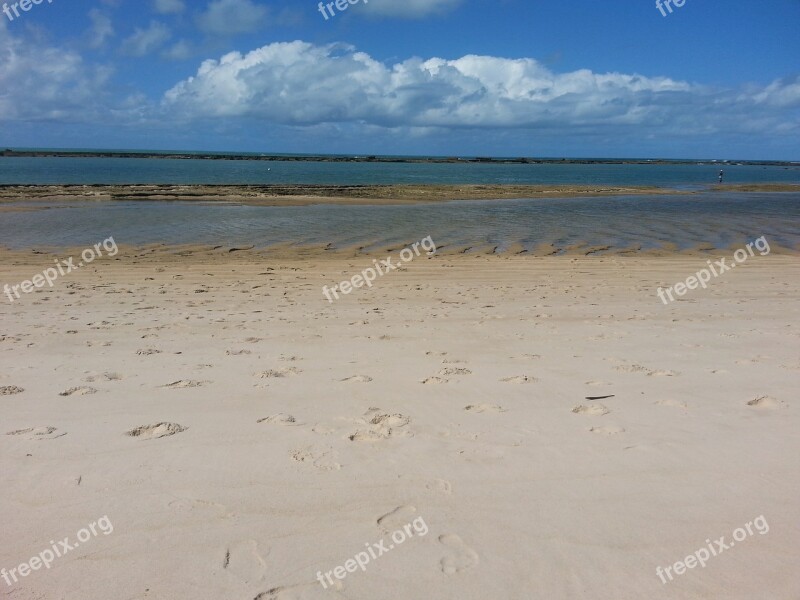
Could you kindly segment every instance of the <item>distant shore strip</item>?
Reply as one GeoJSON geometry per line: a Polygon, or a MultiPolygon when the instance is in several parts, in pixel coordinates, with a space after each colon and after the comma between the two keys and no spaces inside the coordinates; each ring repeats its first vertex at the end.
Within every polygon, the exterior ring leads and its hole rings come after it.
{"type": "Polygon", "coordinates": [[[446,157],[365,155],[291,155],[252,153],[199,152],[110,151],[88,150],[18,150],[7,148],[0,151],[0,157],[57,158],[108,158],[194,160],[290,161],[313,162],[363,162],[433,164],[463,163],[498,164],[549,164],[590,165],[594,164],[613,165],[706,165],[732,166],[736,165],[792,167],[800,167],[800,161],[737,160],[655,159],[629,158],[563,158],[541,157],[479,157],[475,156],[461,157],[456,156],[446,157]]]}

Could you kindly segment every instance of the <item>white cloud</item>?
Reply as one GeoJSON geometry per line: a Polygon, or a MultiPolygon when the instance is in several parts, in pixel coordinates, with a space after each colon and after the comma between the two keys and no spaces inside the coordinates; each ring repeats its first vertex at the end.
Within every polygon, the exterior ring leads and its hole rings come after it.
{"type": "Polygon", "coordinates": [[[185,9],[185,4],[183,0],[153,0],[154,10],[160,14],[175,14],[183,12],[185,9]]]}
{"type": "MultiPolygon", "coordinates": [[[[550,153],[578,155],[590,146],[602,155],[630,153],[632,148],[659,152],[680,147],[685,155],[697,154],[699,148],[795,148],[800,135],[800,76],[735,88],[718,88],[668,78],[582,70],[560,73],[531,58],[514,59],[469,55],[451,60],[434,57],[383,63],[346,45],[317,46],[303,41],[271,44],[245,54],[233,53],[202,63],[195,75],[177,83],[154,105],[142,91],[125,85],[126,79],[111,81],[111,70],[89,64],[71,47],[55,47],[13,36],[0,20],[0,121],[5,132],[16,125],[37,121],[78,129],[110,125],[123,138],[133,139],[146,129],[170,141],[193,135],[200,145],[205,135],[228,136],[232,144],[249,139],[254,146],[269,138],[295,151],[357,149],[374,153],[390,148],[412,152],[424,147],[442,154],[469,147],[473,153],[515,151],[526,155],[546,147],[550,153]]],[[[129,51],[162,51],[162,57],[182,60],[197,49],[186,40],[166,45],[168,29],[151,26],[129,44],[129,51]],[[161,36],[147,36],[144,32],[161,30],[161,36]]]]}
{"type": "Polygon", "coordinates": [[[271,44],[243,55],[237,52],[203,62],[196,75],[178,83],[164,95],[163,106],[188,118],[239,117],[286,125],[314,125],[324,123],[353,123],[364,126],[424,128],[428,127],[560,130],[576,133],[642,130],[687,136],[745,129],[754,122],[762,133],[771,129],[777,132],[798,129],[799,115],[761,107],[771,104],[800,107],[800,81],[777,81],[767,87],[750,90],[719,90],[670,78],[618,73],[595,73],[586,69],[557,74],[533,58],[514,59],[469,55],[454,60],[412,58],[388,66],[351,47],[340,45],[318,46],[298,41],[271,44]]]}
{"type": "Polygon", "coordinates": [[[557,75],[533,59],[508,59],[480,56],[466,56],[456,60],[412,58],[389,67],[349,47],[337,45],[317,46],[298,41],[272,44],[246,54],[233,53],[203,63],[196,76],[180,83],[166,94],[167,102],[203,116],[257,116],[285,123],[313,123],[357,120],[385,126],[407,125],[422,126],[489,126],[500,127],[537,126],[559,119],[587,122],[627,121],[635,117],[643,100],[656,94],[689,91],[690,85],[665,78],[650,78],[619,74],[595,74],[586,70],[557,75]]]}
{"type": "Polygon", "coordinates": [[[462,0],[370,0],[369,3],[365,3],[362,10],[367,13],[383,16],[406,18],[420,18],[435,13],[443,13],[456,7],[462,3],[462,0]]]}
{"type": "Polygon", "coordinates": [[[98,48],[104,45],[105,41],[114,34],[114,29],[110,18],[97,9],[90,9],[89,16],[92,23],[92,26],[88,34],[90,47],[94,48],[98,48]]]}
{"type": "Polygon", "coordinates": [[[163,52],[162,56],[171,60],[185,60],[189,58],[193,55],[193,50],[191,44],[185,40],[180,40],[163,52]]]}
{"type": "Polygon", "coordinates": [[[205,11],[198,16],[198,26],[206,33],[217,35],[232,35],[254,31],[263,26],[263,23],[268,11],[265,7],[257,5],[251,0],[213,0],[208,5],[205,11]]]}
{"type": "Polygon", "coordinates": [[[171,34],[170,29],[162,23],[152,20],[147,29],[136,28],[134,34],[123,41],[122,46],[123,53],[135,56],[143,56],[159,48],[170,38],[171,34]]]}
{"type": "Polygon", "coordinates": [[[795,78],[775,81],[762,91],[755,94],[755,98],[757,102],[770,105],[776,107],[800,107],[800,76],[796,76],[795,78]]]}
{"type": "Polygon", "coordinates": [[[29,43],[11,36],[4,27],[0,25],[0,91],[0,121],[45,120],[92,120],[105,111],[101,103],[106,99],[105,90],[112,72],[107,68],[99,68],[86,65],[79,54],[71,50],[29,43]]]}

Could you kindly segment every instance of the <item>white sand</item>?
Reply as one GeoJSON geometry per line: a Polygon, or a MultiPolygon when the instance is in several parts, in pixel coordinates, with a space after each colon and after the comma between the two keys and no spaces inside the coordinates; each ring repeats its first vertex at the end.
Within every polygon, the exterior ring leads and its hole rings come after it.
{"type": "MultiPolygon", "coordinates": [[[[1,396],[0,439],[0,566],[8,570],[107,514],[114,527],[10,587],[0,578],[0,597],[16,600],[459,599],[799,598],[800,545],[799,263],[795,256],[768,256],[747,263],[667,307],[660,302],[654,288],[683,280],[705,264],[705,257],[547,258],[423,257],[330,306],[320,290],[369,267],[369,259],[256,260],[254,256],[190,254],[101,260],[58,281],[55,287],[0,305],[0,384],[25,390],[1,396]],[[315,579],[419,516],[429,528],[325,591],[315,579]],[[762,515],[770,527],[664,585],[655,569],[672,564],[762,515]],[[127,431],[162,422],[187,428],[165,437],[169,426],[131,438],[127,431]],[[5,433],[39,427],[55,427],[11,436],[5,433]]],[[[48,256],[4,253],[1,283],[18,283],[53,263],[48,256]]]]}

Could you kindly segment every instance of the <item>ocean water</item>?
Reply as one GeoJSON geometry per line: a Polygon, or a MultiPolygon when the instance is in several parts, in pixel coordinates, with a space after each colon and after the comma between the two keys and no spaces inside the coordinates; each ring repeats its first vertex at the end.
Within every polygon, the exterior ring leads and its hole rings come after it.
{"type": "Polygon", "coordinates": [[[530,249],[547,242],[561,248],[578,243],[626,248],[639,245],[645,249],[672,243],[685,249],[706,243],[722,249],[766,236],[772,246],[795,247],[800,243],[800,194],[724,193],[707,192],[688,196],[635,196],[485,201],[465,201],[397,206],[347,206],[261,207],[232,204],[171,202],[128,202],[56,203],[46,210],[0,212],[0,245],[13,248],[87,247],[112,236],[118,244],[142,245],[154,243],[268,247],[275,244],[321,245],[330,243],[337,247],[364,246],[368,249],[393,244],[408,244],[430,235],[438,245],[485,247],[497,245],[499,253],[516,242],[530,249]]]}
{"type": "Polygon", "coordinates": [[[320,162],[172,159],[81,158],[22,158],[0,157],[0,184],[240,184],[551,184],[648,185],[686,188],[716,183],[719,168],[726,170],[725,183],[756,183],[765,182],[800,183],[800,166],[778,167],[719,165],[587,165],[459,164],[365,163],[330,163],[320,162]]]}

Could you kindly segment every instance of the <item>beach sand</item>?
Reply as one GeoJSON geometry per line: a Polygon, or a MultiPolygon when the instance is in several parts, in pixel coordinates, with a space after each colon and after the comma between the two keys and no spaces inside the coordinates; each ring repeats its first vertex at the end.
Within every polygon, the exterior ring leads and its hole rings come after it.
{"type": "MultiPolygon", "coordinates": [[[[113,527],[9,586],[0,578],[0,597],[21,600],[421,599],[658,598],[797,599],[800,595],[800,404],[798,400],[800,267],[796,256],[758,256],[665,307],[654,290],[684,280],[706,265],[706,255],[592,257],[423,256],[330,304],[320,291],[373,265],[370,257],[314,254],[297,259],[253,253],[153,247],[101,259],[41,290],[0,305],[0,469],[2,473],[0,567],[15,567],[106,515],[113,527]],[[656,571],[683,559],[762,516],[770,531],[758,530],[700,566],[663,583],[656,571]],[[405,541],[324,590],[317,578],[411,523],[426,524],[405,541]]],[[[24,281],[54,263],[50,255],[2,251],[2,284],[24,281]]]]}

